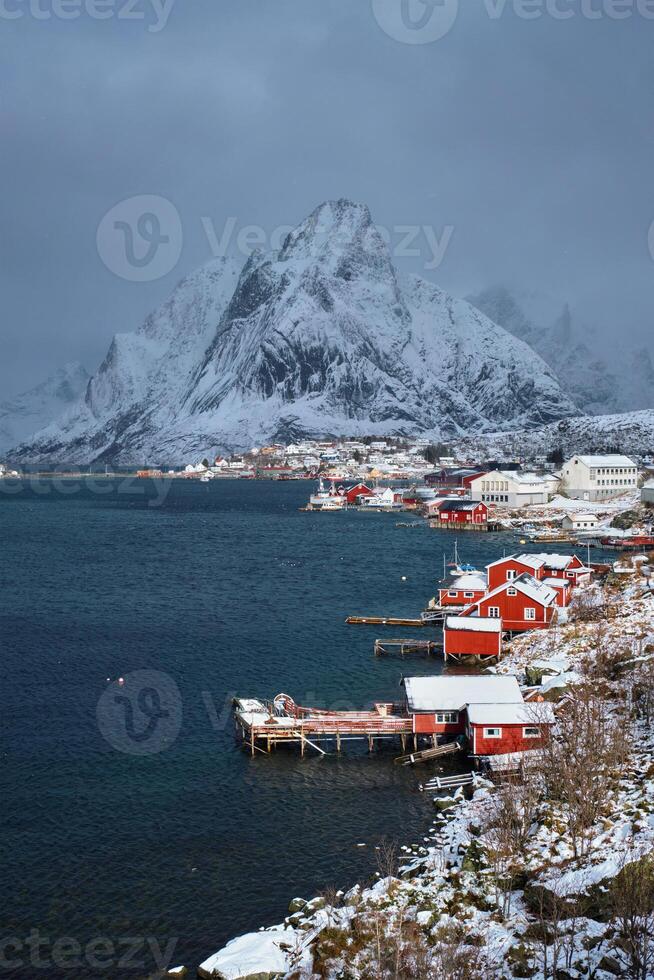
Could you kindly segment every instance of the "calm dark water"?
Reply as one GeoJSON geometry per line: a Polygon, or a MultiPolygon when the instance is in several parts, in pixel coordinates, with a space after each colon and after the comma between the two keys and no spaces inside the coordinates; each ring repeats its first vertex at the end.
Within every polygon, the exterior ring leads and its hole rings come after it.
{"type": "MultiPolygon", "coordinates": [[[[358,707],[378,698],[398,698],[401,674],[439,672],[438,661],[374,659],[371,647],[379,629],[344,625],[347,614],[417,615],[437,586],[444,550],[452,554],[452,536],[427,529],[396,528],[393,514],[300,514],[311,487],[308,483],[173,482],[162,505],[153,507],[154,487],[115,481],[100,494],[65,483],[0,493],[0,617],[3,739],[2,764],[3,933],[23,942],[33,929],[49,940],[42,953],[46,961],[55,938],[72,937],[83,946],[102,936],[117,945],[125,937],[154,937],[163,946],[175,939],[174,964],[196,965],[237,933],[281,920],[293,895],[311,896],[326,886],[347,887],[375,871],[374,845],[387,836],[406,842],[423,835],[432,813],[417,788],[420,774],[392,765],[392,747],[371,755],[353,746],[341,757],[300,759],[294,750],[252,759],[236,745],[229,709],[232,696],[270,696],[285,690],[300,703],[358,707]],[[108,699],[116,693],[106,680],[127,677],[126,697],[132,696],[134,671],[162,694],[161,709],[172,709],[159,730],[155,702],[133,703],[132,734],[154,724],[154,741],[129,741],[125,706],[107,720],[108,699]]],[[[112,968],[50,969],[47,976],[141,976],[154,970],[154,959],[142,951],[134,959],[146,967],[120,966],[109,950],[112,968]]],[[[470,535],[460,542],[465,560],[490,561],[516,542],[505,535],[470,535]]],[[[38,976],[23,948],[6,976],[38,976]]]]}

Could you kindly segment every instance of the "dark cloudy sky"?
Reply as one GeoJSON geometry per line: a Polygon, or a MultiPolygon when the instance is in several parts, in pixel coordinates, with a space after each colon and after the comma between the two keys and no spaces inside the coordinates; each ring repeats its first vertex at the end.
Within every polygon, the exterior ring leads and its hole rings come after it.
{"type": "MultiPolygon", "coordinates": [[[[133,329],[185,273],[212,256],[206,226],[219,238],[233,226],[230,249],[245,226],[258,225],[267,239],[281,225],[296,223],[324,199],[343,196],[366,202],[398,246],[404,226],[427,226],[433,239],[453,228],[443,261],[436,269],[425,232],[409,245],[421,254],[397,259],[400,266],[419,271],[460,295],[500,279],[570,299],[582,317],[614,337],[648,340],[653,326],[654,270],[647,234],[654,216],[654,3],[650,0],[432,0],[433,9],[415,0],[384,0],[178,0],[164,13],[158,0],[64,0],[1,0],[1,265],[3,308],[0,397],[17,392],[71,358],[95,369],[113,333],[133,329]],[[120,262],[97,232],[104,215],[121,202],[144,196],[168,199],[181,217],[169,248],[182,250],[173,268],[147,283],[123,278],[120,262]],[[424,31],[445,35],[432,41],[424,31]]],[[[130,204],[115,212],[125,243],[130,204]]],[[[145,236],[166,235],[166,215],[158,228],[145,224],[145,236]]]]}

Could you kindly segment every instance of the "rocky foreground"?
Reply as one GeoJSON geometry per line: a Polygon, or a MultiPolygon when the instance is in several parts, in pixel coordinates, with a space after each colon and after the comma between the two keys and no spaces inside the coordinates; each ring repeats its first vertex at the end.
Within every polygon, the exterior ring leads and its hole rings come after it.
{"type": "Polygon", "coordinates": [[[289,918],[276,927],[236,939],[202,965],[198,975],[207,978],[304,978],[399,980],[405,977],[468,980],[522,977],[562,980],[654,977],[654,693],[654,600],[647,565],[627,558],[603,583],[580,592],[564,621],[547,633],[531,633],[516,640],[498,670],[514,673],[554,704],[558,720],[555,737],[520,773],[494,783],[480,776],[470,792],[435,799],[436,817],[428,836],[417,846],[381,852],[379,879],[373,886],[291,903],[289,918]]]}

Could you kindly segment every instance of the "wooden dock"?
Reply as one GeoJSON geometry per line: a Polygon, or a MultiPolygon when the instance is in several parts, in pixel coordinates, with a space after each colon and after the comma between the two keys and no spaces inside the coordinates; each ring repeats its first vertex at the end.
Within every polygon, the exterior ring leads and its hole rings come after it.
{"type": "Polygon", "coordinates": [[[423,654],[427,656],[434,656],[442,652],[442,644],[431,640],[401,639],[381,639],[379,638],[375,640],[374,649],[375,656],[389,655],[398,654],[402,657],[413,654],[423,654]]]}
{"type": "Polygon", "coordinates": [[[372,625],[399,626],[415,628],[421,628],[430,625],[421,618],[418,619],[394,617],[362,616],[350,616],[345,620],[346,624],[361,625],[372,625]]]}
{"type": "Polygon", "coordinates": [[[377,703],[372,710],[342,711],[300,707],[289,696],[281,694],[272,701],[260,701],[256,699],[235,699],[235,722],[244,744],[253,756],[258,752],[266,754],[280,744],[298,744],[303,756],[308,746],[325,756],[319,742],[332,741],[339,753],[342,742],[367,738],[369,751],[374,749],[375,739],[399,738],[404,750],[408,736],[413,736],[414,748],[417,748],[417,737],[413,731],[413,719],[398,705],[391,703],[377,703]]]}
{"type": "Polygon", "coordinates": [[[445,744],[437,745],[428,749],[418,751],[398,757],[394,761],[399,764],[406,765],[411,765],[424,763],[440,757],[453,754],[462,750],[462,745],[458,742],[450,742],[445,744]]]}

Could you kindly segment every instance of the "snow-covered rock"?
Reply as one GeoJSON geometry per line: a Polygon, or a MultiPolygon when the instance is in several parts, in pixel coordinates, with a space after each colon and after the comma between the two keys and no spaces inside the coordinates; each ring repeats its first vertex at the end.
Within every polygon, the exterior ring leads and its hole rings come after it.
{"type": "Polygon", "coordinates": [[[223,949],[200,965],[198,972],[201,977],[214,978],[221,980],[243,980],[255,976],[261,980],[283,976],[289,969],[289,958],[286,951],[280,948],[280,943],[287,941],[292,931],[280,926],[269,931],[246,934],[232,941],[223,949]]]}
{"type": "Polygon", "coordinates": [[[77,400],[85,390],[90,377],[81,363],[71,362],[60,369],[39,385],[7,401],[0,403],[0,452],[3,453],[15,446],[58,417],[77,400]]]}
{"type": "Polygon", "coordinates": [[[183,282],[165,305],[134,334],[118,334],[85,396],[62,420],[46,428],[20,450],[20,459],[114,460],[123,462],[176,461],[204,452],[238,450],[269,441],[296,441],[304,436],[429,433],[436,438],[468,432],[533,426],[574,414],[575,408],[544,361],[532,350],[467,303],[418,278],[399,280],[386,246],[366,207],[342,200],[323,204],[289,235],[278,253],[253,253],[239,276],[229,260],[216,260],[183,282]]]}
{"type": "MultiPolygon", "coordinates": [[[[526,444],[534,455],[545,454],[555,450],[561,450],[566,458],[575,453],[588,453],[617,452],[640,456],[654,451],[654,409],[635,412],[596,416],[581,416],[559,420],[537,429],[516,431],[511,433],[501,432],[470,440],[461,440],[459,444],[473,451],[485,452],[492,456],[506,453],[510,459],[513,455],[522,456],[526,444]]],[[[588,510],[588,502],[579,502],[588,510]]]]}

